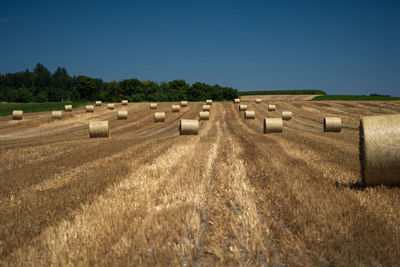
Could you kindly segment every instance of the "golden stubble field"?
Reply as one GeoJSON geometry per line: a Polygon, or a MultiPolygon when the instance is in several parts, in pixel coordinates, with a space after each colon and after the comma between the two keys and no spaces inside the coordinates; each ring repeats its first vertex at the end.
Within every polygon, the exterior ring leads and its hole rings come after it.
{"type": "Polygon", "coordinates": [[[359,186],[360,168],[358,153],[358,127],[360,116],[400,113],[400,102],[342,102],[275,101],[278,110],[268,113],[266,104],[248,103],[248,110],[256,110],[256,120],[244,120],[236,105],[229,103],[213,103],[209,121],[200,121],[200,131],[198,136],[178,136],[178,125],[181,118],[196,119],[203,103],[191,103],[179,113],[170,112],[171,103],[159,103],[157,111],[166,111],[166,123],[155,123],[148,103],[130,103],[128,120],[117,120],[117,111],[127,108],[117,104],[114,111],[106,110],[106,105],[96,107],[94,113],[87,114],[82,107],[69,114],[65,113],[62,121],[51,121],[50,112],[25,114],[23,121],[12,121],[9,116],[0,119],[0,265],[54,265],[195,265],[199,266],[226,265],[302,266],[309,265],[394,266],[400,262],[400,189],[381,186],[363,189],[359,186]],[[280,117],[282,110],[294,111],[294,119],[284,123],[284,133],[263,135],[263,117],[280,117]],[[97,119],[110,121],[111,138],[88,139],[88,121],[97,119]],[[341,116],[344,127],[341,133],[322,133],[322,120],[324,116],[341,116]]]}

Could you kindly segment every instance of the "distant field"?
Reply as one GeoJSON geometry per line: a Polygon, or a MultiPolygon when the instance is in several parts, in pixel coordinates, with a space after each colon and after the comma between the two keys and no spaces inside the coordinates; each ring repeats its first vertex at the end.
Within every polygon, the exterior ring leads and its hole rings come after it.
{"type": "Polygon", "coordinates": [[[290,95],[244,95],[239,97],[243,101],[253,101],[258,98],[264,101],[273,101],[277,100],[282,101],[292,101],[307,100],[311,100],[317,96],[313,94],[300,95],[296,94],[292,94],[290,95]]]}
{"type": "Polygon", "coordinates": [[[400,97],[396,97],[378,96],[370,96],[350,95],[321,95],[313,98],[312,100],[316,101],[325,100],[335,100],[354,101],[387,101],[400,100],[400,97]]]}
{"type": "Polygon", "coordinates": [[[46,102],[44,103],[6,103],[0,104],[0,116],[4,116],[11,115],[12,111],[15,110],[23,110],[25,114],[26,113],[40,112],[47,111],[58,110],[62,110],[64,109],[64,105],[73,105],[73,108],[75,108],[86,104],[86,102],[62,102],[64,103],[58,102],[46,102]]]}
{"type": "Polygon", "coordinates": [[[326,93],[325,92],[321,90],[316,90],[313,89],[309,90],[283,90],[263,91],[239,91],[239,95],[241,96],[254,95],[326,95],[326,93]]]}

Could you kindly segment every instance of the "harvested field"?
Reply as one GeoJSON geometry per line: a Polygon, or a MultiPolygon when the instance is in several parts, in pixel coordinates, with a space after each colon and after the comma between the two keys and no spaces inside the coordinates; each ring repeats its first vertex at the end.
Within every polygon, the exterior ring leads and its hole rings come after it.
{"type": "Polygon", "coordinates": [[[149,109],[149,103],[115,104],[115,111],[108,111],[106,105],[94,107],[95,113],[85,113],[85,106],[63,114],[63,120],[51,120],[50,112],[26,113],[23,120],[12,120],[10,116],[0,118],[0,266],[35,265],[43,266],[56,265],[191,265],[203,266],[222,265],[307,266],[312,265],[363,266],[396,266],[400,260],[400,188],[382,186],[361,188],[358,129],[360,117],[364,115],[399,114],[400,102],[354,102],[350,105],[341,101],[314,102],[304,101],[274,101],[277,110],[267,112],[268,103],[247,103],[248,109],[255,111],[255,120],[245,120],[235,104],[214,102],[208,120],[200,120],[198,135],[179,136],[178,126],[181,119],[196,119],[204,104],[193,102],[179,112],[172,112],[170,103],[158,103],[156,111],[165,112],[165,123],[154,123],[154,110],[149,109]],[[280,118],[284,110],[293,112],[293,120],[283,121],[283,133],[263,134],[263,121],[266,116],[280,118]],[[111,133],[109,138],[88,138],[88,125],[90,121],[108,121],[111,133]],[[339,133],[323,132],[323,117],[341,117],[343,130],[339,133]],[[128,110],[129,115],[126,120],[118,120],[115,112],[120,110],[128,110]]]}
{"type": "Polygon", "coordinates": [[[271,101],[275,100],[290,101],[306,100],[310,100],[320,95],[313,94],[311,95],[246,95],[240,96],[240,100],[243,101],[255,101],[256,99],[260,99],[263,101],[271,100],[271,101]]]}

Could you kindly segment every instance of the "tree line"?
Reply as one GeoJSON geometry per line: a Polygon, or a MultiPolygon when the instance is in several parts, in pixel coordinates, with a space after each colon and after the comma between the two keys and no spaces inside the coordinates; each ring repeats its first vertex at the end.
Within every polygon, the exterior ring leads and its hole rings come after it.
{"type": "Polygon", "coordinates": [[[52,74],[42,63],[37,63],[33,70],[26,69],[25,71],[13,73],[0,74],[0,102],[35,102],[78,101],[90,101],[99,100],[112,102],[127,99],[132,102],[151,101],[159,102],[164,101],[178,101],[182,100],[195,101],[203,101],[207,99],[212,99],[218,101],[231,100],[239,96],[238,90],[229,87],[225,87],[198,82],[191,84],[187,83],[183,80],[178,79],[168,82],[163,82],[159,83],[151,81],[142,81],[135,78],[127,79],[118,82],[116,81],[106,82],[98,78],[92,78],[84,75],[70,76],[64,67],[58,67],[52,74]]]}

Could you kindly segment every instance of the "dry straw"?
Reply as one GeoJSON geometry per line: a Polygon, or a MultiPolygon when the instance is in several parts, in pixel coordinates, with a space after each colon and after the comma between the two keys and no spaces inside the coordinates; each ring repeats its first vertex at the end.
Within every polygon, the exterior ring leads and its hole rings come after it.
{"type": "Polygon", "coordinates": [[[341,118],[335,117],[325,117],[323,121],[323,128],[324,132],[341,132],[342,126],[341,118]]]}
{"type": "Polygon", "coordinates": [[[68,112],[72,112],[72,105],[65,105],[64,107],[64,111],[68,112]]]}
{"type": "Polygon", "coordinates": [[[172,112],[180,112],[180,105],[172,105],[172,112]]]}
{"type": "Polygon", "coordinates": [[[128,105],[128,100],[123,100],[121,101],[122,105],[128,105]]]}
{"type": "Polygon", "coordinates": [[[12,119],[15,120],[22,120],[23,116],[23,111],[21,110],[14,110],[12,113],[12,119]]]}
{"type": "Polygon", "coordinates": [[[258,104],[262,102],[262,99],[258,98],[254,100],[256,101],[255,102],[258,104]]]}
{"type": "Polygon", "coordinates": [[[157,103],[151,103],[150,105],[150,109],[157,109],[157,103]]]}
{"type": "Polygon", "coordinates": [[[211,106],[209,105],[203,105],[202,108],[203,111],[210,111],[211,106]]]}
{"type": "Polygon", "coordinates": [[[394,114],[396,115],[370,116],[362,117],[360,123],[360,148],[359,146],[361,168],[362,184],[366,186],[381,185],[400,185],[400,114],[394,114]]]}
{"type": "Polygon", "coordinates": [[[245,111],[244,114],[244,118],[247,119],[255,119],[255,111],[245,111]]]}
{"type": "Polygon", "coordinates": [[[199,120],[209,120],[209,112],[207,111],[203,111],[199,112],[199,120]]]}
{"type": "Polygon", "coordinates": [[[95,104],[97,106],[101,106],[102,105],[102,101],[96,101],[95,104]]]}
{"type": "Polygon", "coordinates": [[[212,105],[212,100],[208,99],[210,100],[206,100],[206,104],[208,105],[212,105]]]}
{"type": "Polygon", "coordinates": [[[52,119],[62,119],[62,111],[52,111],[51,116],[52,119]]]}
{"type": "Polygon", "coordinates": [[[89,136],[90,138],[103,137],[109,137],[109,128],[108,121],[93,121],[89,123],[89,136]]]}
{"type": "Polygon", "coordinates": [[[237,104],[241,103],[240,102],[240,99],[234,99],[234,103],[237,104]]]}
{"type": "Polygon", "coordinates": [[[115,106],[114,104],[108,104],[107,107],[107,109],[112,110],[114,110],[115,106]]]}
{"type": "Polygon", "coordinates": [[[282,119],[285,120],[291,120],[292,118],[292,112],[290,111],[283,111],[282,114],[282,119]]]}
{"type": "Polygon", "coordinates": [[[186,101],[181,101],[180,104],[181,107],[187,107],[188,106],[188,102],[186,101]]]}
{"type": "Polygon", "coordinates": [[[239,111],[246,111],[247,109],[247,105],[241,104],[239,106],[239,111]]]}
{"type": "Polygon", "coordinates": [[[196,135],[198,134],[199,126],[198,120],[181,119],[180,123],[179,128],[180,135],[196,135]]]}
{"type": "Polygon", "coordinates": [[[94,112],[94,106],[92,105],[86,105],[85,108],[86,112],[94,112]]]}
{"type": "Polygon", "coordinates": [[[126,120],[128,117],[128,111],[126,110],[121,110],[123,111],[118,111],[117,114],[118,120],[126,120]]]}
{"type": "Polygon", "coordinates": [[[276,105],[272,104],[271,104],[269,105],[268,106],[268,111],[275,111],[276,109],[276,105]]]}
{"type": "Polygon", "coordinates": [[[154,115],[154,121],[157,122],[165,122],[165,112],[155,112],[154,115]]]}
{"type": "Polygon", "coordinates": [[[264,121],[264,134],[273,133],[279,133],[283,131],[283,123],[282,118],[265,118],[264,121]]]}

